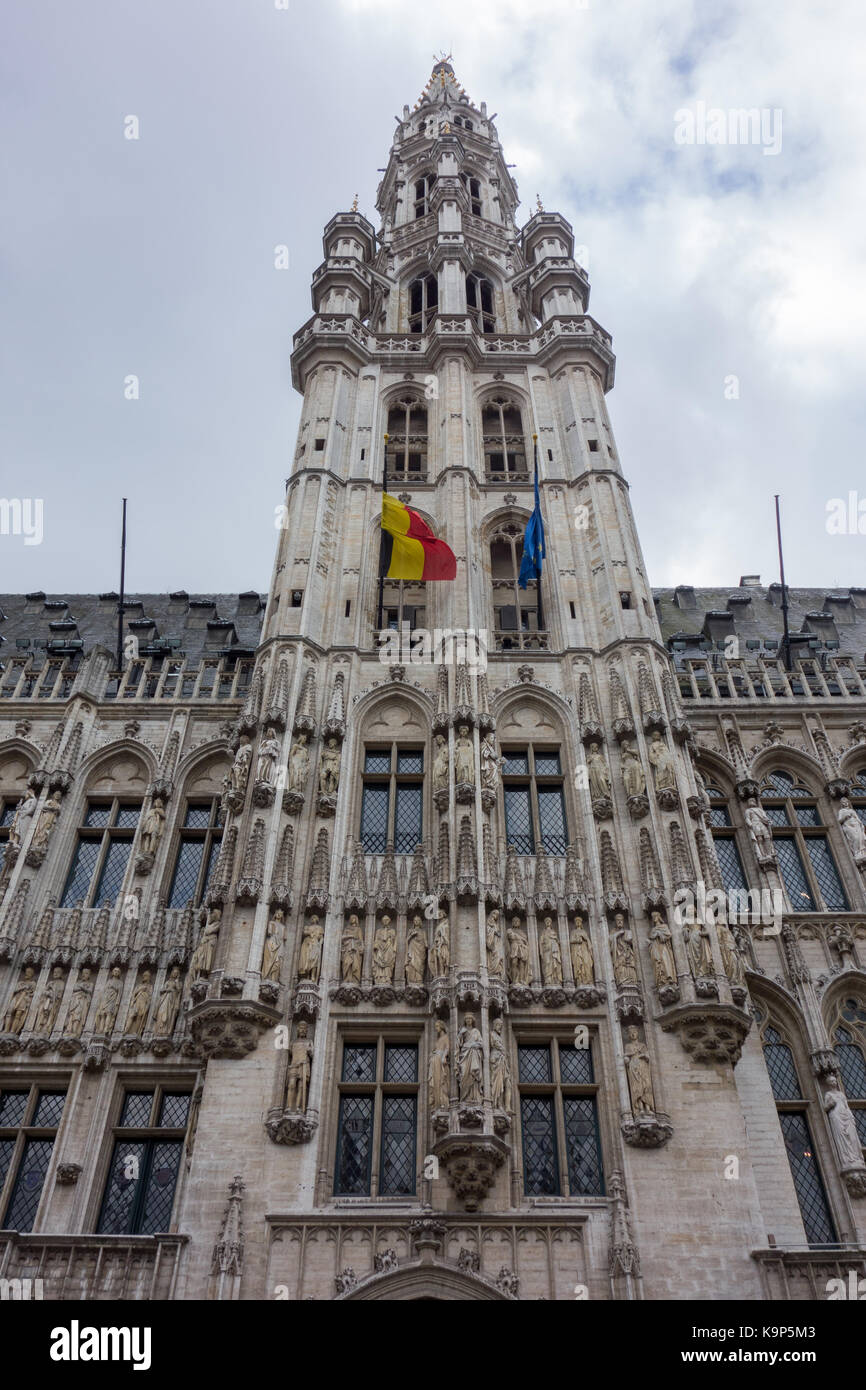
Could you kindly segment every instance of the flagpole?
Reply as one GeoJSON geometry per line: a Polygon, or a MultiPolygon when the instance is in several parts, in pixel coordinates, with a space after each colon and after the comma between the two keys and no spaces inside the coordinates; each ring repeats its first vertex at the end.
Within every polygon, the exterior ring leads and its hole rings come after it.
{"type": "Polygon", "coordinates": [[[780,500],[779,495],[775,495],[775,501],[777,536],[780,569],[781,591],[781,605],[783,620],[783,639],[784,667],[786,671],[791,671],[791,649],[788,616],[788,605],[784,569],[780,515],[780,500]]]}
{"type": "MultiPolygon", "coordinates": [[[[382,548],[384,544],[384,535],[380,532],[380,553],[377,622],[377,631],[382,632],[384,589],[384,575],[382,571],[382,548]]],[[[383,454],[382,485],[383,499],[387,488],[387,446],[390,437],[386,432],[383,437],[384,443],[383,454]]]]}
{"type": "MultiPolygon", "coordinates": [[[[544,631],[543,608],[543,604],[541,586],[541,573],[536,580],[537,588],[537,629],[539,633],[544,631]]],[[[538,455],[537,434],[533,434],[534,454],[534,474],[536,489],[538,482],[538,455]]]]}
{"type": "Polygon", "coordinates": [[[120,570],[120,588],[118,608],[117,643],[117,672],[123,671],[123,626],[125,583],[126,522],[127,510],[127,499],[123,497],[122,503],[121,565],[120,570]]]}

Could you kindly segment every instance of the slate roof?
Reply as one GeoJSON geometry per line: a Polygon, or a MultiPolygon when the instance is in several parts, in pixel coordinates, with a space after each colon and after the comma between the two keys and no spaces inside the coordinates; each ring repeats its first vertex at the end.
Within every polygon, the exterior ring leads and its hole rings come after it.
{"type": "MultiPolygon", "coordinates": [[[[783,617],[781,607],[781,587],[778,583],[768,586],[740,581],[739,586],[728,588],[679,587],[652,590],[665,643],[669,646],[673,640],[685,640],[687,652],[701,640],[723,648],[726,637],[734,635],[740,639],[740,656],[771,652],[783,637],[783,617]]],[[[845,589],[795,588],[788,586],[788,618],[790,635],[805,634],[808,640],[792,644],[792,654],[808,654],[817,648],[854,657],[862,663],[866,652],[866,587],[845,589]]]]}

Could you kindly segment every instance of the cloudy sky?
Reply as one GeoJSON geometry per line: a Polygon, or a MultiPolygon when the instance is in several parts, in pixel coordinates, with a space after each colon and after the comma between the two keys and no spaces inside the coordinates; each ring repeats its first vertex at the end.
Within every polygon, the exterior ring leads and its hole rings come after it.
{"type": "Polygon", "coordinates": [[[359,193],[360,209],[375,221],[374,194],[399,110],[419,97],[437,51],[447,50],[473,102],[487,101],[520,189],[525,221],[537,195],[571,222],[589,261],[593,315],[612,333],[619,363],[610,409],[652,582],[735,585],[743,572],[777,578],[773,493],[782,493],[789,584],[866,585],[866,535],[827,533],[827,501],[857,491],[866,518],[864,439],[866,344],[866,117],[862,72],[866,19],[862,0],[715,3],[711,0],[536,0],[165,0],[6,0],[0,61],[3,178],[0,433],[3,497],[44,499],[43,543],[0,534],[0,590],[93,591],[116,586],[120,497],[129,496],[128,588],[228,592],[269,586],[275,513],[292,455],[300,405],[288,377],[292,333],[310,316],[309,277],[321,259],[321,227],[359,193]],[[703,109],[765,109],[764,144],[678,143],[676,112],[698,113],[703,109]],[[274,246],[290,247],[289,270],[274,269],[274,246]],[[139,377],[139,400],[125,400],[124,380],[139,377]],[[137,117],[139,139],[124,138],[128,117],[137,117]]]}

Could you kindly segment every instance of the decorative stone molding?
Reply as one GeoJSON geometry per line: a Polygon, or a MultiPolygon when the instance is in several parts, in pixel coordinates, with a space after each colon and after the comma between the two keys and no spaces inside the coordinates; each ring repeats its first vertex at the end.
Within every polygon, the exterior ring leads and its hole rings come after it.
{"type": "Polygon", "coordinates": [[[646,1148],[656,1148],[662,1146],[672,1137],[673,1127],[668,1116],[664,1114],[645,1112],[623,1118],[621,1129],[625,1142],[631,1146],[646,1148]]]}
{"type": "Polygon", "coordinates": [[[313,1022],[320,1012],[321,1002],[320,992],[317,985],[309,980],[301,980],[296,987],[292,1007],[292,1016],[297,1019],[304,1018],[313,1022]]]}
{"type": "Polygon", "coordinates": [[[648,814],[649,808],[649,802],[648,797],[644,794],[638,794],[627,797],[627,807],[630,815],[633,820],[639,820],[643,818],[648,814]]]}
{"type": "Polygon", "coordinates": [[[278,1010],[250,1000],[232,1003],[218,1000],[206,1000],[191,1009],[188,1018],[191,1035],[203,1057],[239,1059],[255,1049],[261,1033],[281,1022],[278,1010]]]}
{"type": "Polygon", "coordinates": [[[59,1164],[56,1171],[56,1181],[58,1185],[70,1186],[76,1184],[80,1175],[83,1170],[83,1165],[73,1162],[65,1162],[59,1164]]]}
{"type": "Polygon", "coordinates": [[[592,804],[593,815],[597,821],[603,821],[611,818],[613,813],[613,804],[611,798],[605,796],[593,799],[592,804]]]}
{"type": "Polygon", "coordinates": [[[497,1171],[503,1164],[508,1152],[506,1143],[494,1135],[446,1135],[434,1145],[433,1152],[444,1166],[448,1181],[457,1198],[468,1211],[476,1211],[494,1183],[497,1171]]]}
{"type": "Polygon", "coordinates": [[[855,1198],[866,1197],[866,1166],[842,1169],[840,1174],[850,1195],[855,1198]]]}
{"type": "Polygon", "coordinates": [[[426,1251],[437,1254],[441,1249],[447,1228],[444,1222],[431,1215],[415,1219],[410,1223],[409,1230],[413,1249],[416,1253],[426,1251]]]}
{"type": "Polygon", "coordinates": [[[273,1143],[293,1145],[309,1142],[318,1127],[318,1113],[314,1110],[301,1111],[283,1109],[276,1107],[269,1111],[265,1123],[265,1129],[273,1143]]]}
{"type": "Polygon", "coordinates": [[[743,1043],[753,1022],[749,1013],[735,1006],[722,1003],[685,1003],[661,1016],[660,1021],[663,1030],[676,1032],[684,1049],[698,1062],[728,1061],[733,1067],[740,1058],[743,1043]]]}

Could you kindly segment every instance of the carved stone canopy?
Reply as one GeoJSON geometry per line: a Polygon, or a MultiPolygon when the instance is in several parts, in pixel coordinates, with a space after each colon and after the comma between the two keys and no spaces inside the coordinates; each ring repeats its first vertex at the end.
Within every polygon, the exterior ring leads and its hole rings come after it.
{"type": "Polygon", "coordinates": [[[697,1062],[729,1062],[734,1067],[741,1056],[743,1043],[750,1029],[752,1020],[750,1014],[735,1005],[708,1002],[704,1003],[686,1003],[670,1010],[661,1017],[661,1025],[664,1031],[677,1033],[683,1047],[697,1062]]]}
{"type": "Polygon", "coordinates": [[[490,1135],[461,1133],[445,1136],[435,1144],[432,1151],[444,1165],[449,1184],[467,1211],[476,1211],[494,1182],[497,1170],[503,1165],[509,1148],[502,1140],[490,1135]]]}

